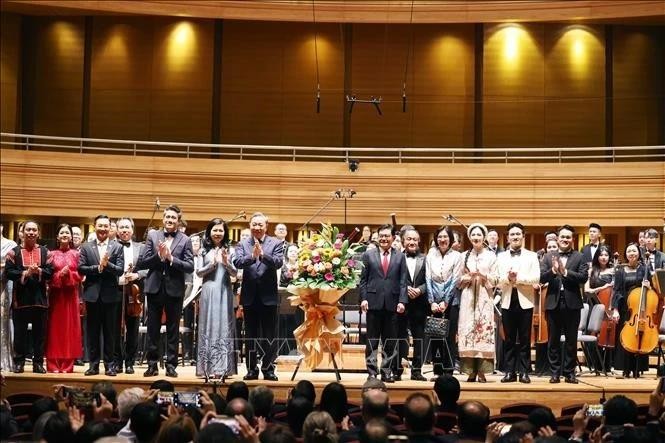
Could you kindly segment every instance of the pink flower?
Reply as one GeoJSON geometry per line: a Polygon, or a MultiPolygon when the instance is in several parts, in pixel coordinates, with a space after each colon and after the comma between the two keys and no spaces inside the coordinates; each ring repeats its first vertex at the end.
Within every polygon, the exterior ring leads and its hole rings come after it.
{"type": "Polygon", "coordinates": [[[321,257],[317,255],[318,256],[313,256],[312,258],[312,262],[315,263],[319,263],[321,261],[321,257]]]}
{"type": "Polygon", "coordinates": [[[335,242],[333,246],[334,246],[334,248],[338,250],[341,249],[342,245],[342,244],[341,240],[339,240],[335,242]]]}
{"type": "Polygon", "coordinates": [[[342,239],[344,238],[344,234],[343,233],[339,233],[336,238],[338,239],[342,239]]]}
{"type": "Polygon", "coordinates": [[[332,273],[329,272],[324,275],[325,280],[329,281],[333,281],[334,279],[334,277],[332,273]]]}
{"type": "Polygon", "coordinates": [[[356,263],[355,260],[351,259],[350,258],[347,262],[347,265],[352,268],[354,268],[356,267],[356,263]]]}

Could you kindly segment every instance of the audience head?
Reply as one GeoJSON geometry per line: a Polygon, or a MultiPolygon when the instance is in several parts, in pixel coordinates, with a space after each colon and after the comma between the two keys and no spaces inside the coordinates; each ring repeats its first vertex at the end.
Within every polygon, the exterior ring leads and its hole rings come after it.
{"type": "Polygon", "coordinates": [[[296,437],[301,437],[303,425],[306,418],[313,410],[314,405],[309,399],[301,395],[297,395],[289,400],[287,407],[287,422],[289,427],[296,437]]]}
{"type": "Polygon", "coordinates": [[[306,418],[303,425],[302,436],[305,443],[336,443],[338,439],[336,425],[331,415],[324,411],[313,411],[306,418]]]}
{"type": "Polygon", "coordinates": [[[489,423],[490,411],[485,405],[477,401],[466,401],[460,405],[458,415],[458,422],[460,430],[460,434],[462,434],[466,437],[485,438],[486,433],[486,429],[489,423]]]}
{"type": "Polygon", "coordinates": [[[197,443],[233,443],[240,442],[239,436],[232,431],[229,427],[221,423],[210,423],[204,427],[198,432],[197,443]]]}
{"type": "Polygon", "coordinates": [[[164,379],[159,379],[161,380],[157,380],[150,385],[150,390],[157,390],[167,392],[174,392],[175,388],[173,384],[169,381],[164,379]]]}
{"type": "Polygon", "coordinates": [[[217,393],[208,393],[209,397],[214,404],[215,406],[216,411],[218,414],[222,414],[226,408],[227,403],[224,397],[221,395],[217,393]]]}
{"type": "Polygon", "coordinates": [[[195,441],[197,434],[197,429],[193,420],[187,415],[176,415],[168,418],[162,425],[155,440],[155,443],[186,443],[195,441]]]}
{"type": "Polygon", "coordinates": [[[274,405],[274,395],[272,390],[265,386],[257,386],[250,391],[249,398],[249,402],[253,408],[255,416],[260,417],[269,418],[271,415],[272,409],[274,405]]]}
{"type": "Polygon", "coordinates": [[[296,438],[289,428],[285,426],[277,424],[267,427],[259,436],[260,443],[296,443],[296,438]]]}
{"type": "Polygon", "coordinates": [[[255,413],[253,408],[249,402],[242,398],[235,398],[232,400],[228,401],[224,414],[232,417],[236,415],[242,415],[252,426],[255,422],[255,413]]]}
{"type": "Polygon", "coordinates": [[[159,431],[162,421],[159,406],[152,402],[143,402],[136,405],[132,410],[130,414],[130,429],[135,435],[138,443],[144,443],[152,441],[159,431]]]}
{"type": "Polygon", "coordinates": [[[291,392],[291,397],[302,396],[308,399],[311,403],[315,403],[316,399],[316,393],[314,385],[310,381],[306,380],[300,380],[296,385],[291,392]]]}
{"type": "Polygon", "coordinates": [[[607,426],[630,424],[636,424],[638,416],[638,411],[636,403],[632,400],[623,395],[616,395],[611,398],[604,404],[603,413],[604,420],[603,423],[607,426]]]}
{"type": "Polygon", "coordinates": [[[39,418],[33,430],[33,439],[46,441],[48,443],[71,443],[75,438],[67,412],[62,411],[58,412],[49,411],[39,418]]]}
{"type": "Polygon", "coordinates": [[[113,409],[117,410],[118,403],[117,398],[117,392],[115,388],[111,382],[107,381],[100,381],[92,385],[91,390],[92,392],[99,393],[103,394],[106,399],[113,405],[113,409]]]}
{"type": "Polygon", "coordinates": [[[388,441],[388,436],[391,435],[392,429],[390,425],[384,420],[378,419],[374,419],[365,423],[364,427],[359,434],[359,439],[360,443],[383,443],[388,441]]]}
{"type": "Polygon", "coordinates": [[[445,373],[437,378],[434,384],[434,390],[441,405],[442,409],[447,411],[456,412],[457,408],[457,401],[459,400],[461,389],[459,381],[453,376],[445,373]]]}
{"type": "Polygon", "coordinates": [[[417,392],[410,395],[406,400],[404,407],[404,422],[408,430],[414,433],[431,433],[435,423],[435,415],[434,406],[430,398],[427,395],[417,392]]]}
{"type": "Polygon", "coordinates": [[[118,414],[121,421],[126,421],[129,419],[132,409],[138,404],[144,401],[145,394],[144,390],[138,387],[134,387],[123,390],[118,397],[118,414]]]}
{"type": "Polygon", "coordinates": [[[535,429],[536,433],[540,429],[547,426],[556,431],[558,427],[557,424],[555,415],[549,407],[540,407],[532,410],[528,415],[528,421],[532,424],[535,429]]]}
{"type": "Polygon", "coordinates": [[[384,419],[387,415],[389,411],[389,398],[387,392],[376,389],[372,389],[363,394],[362,411],[362,417],[364,422],[367,423],[372,419],[384,419]]]}
{"type": "Polygon", "coordinates": [[[33,402],[31,406],[29,415],[30,421],[34,426],[39,418],[45,413],[50,411],[54,412],[58,412],[58,404],[53,398],[49,397],[43,397],[33,402]]]}
{"type": "Polygon", "coordinates": [[[91,422],[86,421],[76,434],[76,443],[93,443],[103,437],[109,437],[117,435],[117,431],[113,425],[109,422],[96,420],[91,422]]]}
{"type": "Polygon", "coordinates": [[[236,398],[241,398],[247,400],[249,399],[249,389],[246,383],[242,381],[233,381],[229,386],[227,392],[226,399],[227,403],[236,398]]]}
{"type": "Polygon", "coordinates": [[[345,387],[340,383],[336,382],[332,382],[325,387],[321,395],[320,404],[320,410],[325,411],[332,417],[335,423],[341,423],[344,417],[348,415],[348,399],[345,387]]]}

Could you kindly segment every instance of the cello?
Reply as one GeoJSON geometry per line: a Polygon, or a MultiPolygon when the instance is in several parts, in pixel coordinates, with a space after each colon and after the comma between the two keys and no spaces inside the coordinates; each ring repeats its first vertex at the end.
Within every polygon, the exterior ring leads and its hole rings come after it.
{"type": "MultiPolygon", "coordinates": [[[[613,310],[611,305],[613,286],[610,286],[599,291],[597,295],[599,302],[605,306],[605,314],[602,321],[598,336],[598,346],[602,348],[614,348],[616,339],[616,324],[612,319],[613,310]]],[[[613,256],[613,266],[616,271],[618,269],[619,253],[615,252],[613,256]]]]}
{"type": "Polygon", "coordinates": [[[647,354],[653,351],[659,343],[659,333],[657,320],[658,316],[659,297],[655,291],[649,287],[648,282],[649,257],[650,253],[647,251],[644,256],[645,273],[640,287],[635,288],[628,294],[627,301],[629,316],[622,329],[620,335],[621,344],[629,352],[637,354],[647,354]]]}

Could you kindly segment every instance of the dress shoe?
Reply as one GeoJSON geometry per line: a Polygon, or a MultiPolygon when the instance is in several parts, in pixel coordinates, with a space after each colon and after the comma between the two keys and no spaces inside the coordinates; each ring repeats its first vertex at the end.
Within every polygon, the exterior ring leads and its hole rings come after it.
{"type": "Polygon", "coordinates": [[[33,365],[33,373],[45,374],[47,372],[43,365],[44,364],[38,363],[34,364],[33,365]]]}
{"type": "Polygon", "coordinates": [[[166,369],[166,376],[169,377],[177,378],[178,376],[178,375],[174,367],[170,366],[167,366],[166,369]]]}
{"type": "Polygon", "coordinates": [[[18,363],[20,364],[16,364],[14,371],[16,373],[23,373],[24,371],[24,364],[22,363],[18,363]]]}
{"type": "Polygon", "coordinates": [[[395,382],[399,381],[402,381],[402,377],[401,374],[398,374],[393,377],[395,382]]]}
{"type": "Polygon", "coordinates": [[[75,366],[84,366],[84,364],[83,360],[79,359],[76,359],[74,363],[75,366]]]}
{"type": "Polygon", "coordinates": [[[98,375],[99,373],[99,368],[94,366],[90,366],[88,370],[85,371],[84,375],[87,376],[91,376],[98,375]]]}
{"type": "Polygon", "coordinates": [[[531,382],[530,378],[528,374],[525,373],[520,375],[519,380],[522,384],[523,383],[527,384],[531,382]]]}
{"type": "Polygon", "coordinates": [[[263,379],[267,381],[278,381],[278,377],[276,376],[274,372],[264,373],[263,379]]]}
{"type": "Polygon", "coordinates": [[[565,382],[568,383],[574,384],[578,384],[578,381],[575,375],[573,374],[570,375],[565,377],[565,382]]]}
{"type": "Polygon", "coordinates": [[[471,374],[470,374],[467,380],[467,382],[475,382],[476,380],[477,374],[475,373],[471,374]]]}
{"type": "Polygon", "coordinates": [[[148,364],[148,369],[144,372],[143,376],[145,377],[156,376],[159,374],[159,371],[156,364],[150,364],[149,366],[148,364]]]}
{"type": "Polygon", "coordinates": [[[556,383],[560,383],[560,378],[557,376],[551,376],[549,383],[553,383],[552,384],[556,383]]]}
{"type": "Polygon", "coordinates": [[[117,371],[116,373],[115,367],[111,367],[105,370],[105,375],[108,376],[114,377],[117,376],[117,371]]]}
{"type": "Polygon", "coordinates": [[[385,383],[394,383],[395,381],[394,377],[391,375],[383,375],[385,376],[381,376],[381,380],[385,383]]]}
{"type": "Polygon", "coordinates": [[[516,382],[517,380],[517,375],[514,373],[506,373],[502,379],[501,380],[500,379],[501,383],[505,383],[516,382]]]}
{"type": "Polygon", "coordinates": [[[427,379],[420,373],[412,373],[411,378],[411,380],[422,381],[427,381],[427,379]]]}
{"type": "Polygon", "coordinates": [[[135,372],[133,366],[129,365],[127,365],[125,369],[125,373],[128,374],[134,374],[135,372]]]}
{"type": "Polygon", "coordinates": [[[247,373],[243,378],[243,380],[257,380],[259,377],[259,372],[255,370],[251,370],[253,371],[248,371],[247,373]]]}
{"type": "Polygon", "coordinates": [[[478,376],[478,382],[481,383],[486,383],[487,381],[485,375],[483,373],[479,373],[478,376]]]}

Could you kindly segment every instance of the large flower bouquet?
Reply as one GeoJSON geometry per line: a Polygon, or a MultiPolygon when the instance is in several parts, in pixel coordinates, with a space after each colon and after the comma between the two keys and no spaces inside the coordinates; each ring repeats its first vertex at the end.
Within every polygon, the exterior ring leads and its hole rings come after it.
{"type": "Polygon", "coordinates": [[[353,258],[363,246],[350,243],[338,229],[328,224],[322,224],[322,230],[301,243],[297,268],[293,275],[293,280],[287,289],[293,296],[289,297],[292,306],[298,306],[305,311],[305,321],[293,332],[306,367],[315,368],[320,364],[324,355],[341,355],[341,345],[344,334],[344,326],[335,318],[339,312],[338,301],[346,291],[357,286],[362,268],[362,262],[353,258]]]}
{"type": "Polygon", "coordinates": [[[320,232],[313,235],[299,245],[298,268],[294,273],[291,285],[298,288],[323,289],[348,289],[355,288],[359,280],[362,267],[362,262],[353,258],[364,245],[350,244],[348,239],[344,239],[344,234],[339,232],[338,228],[324,223],[320,232]]]}

